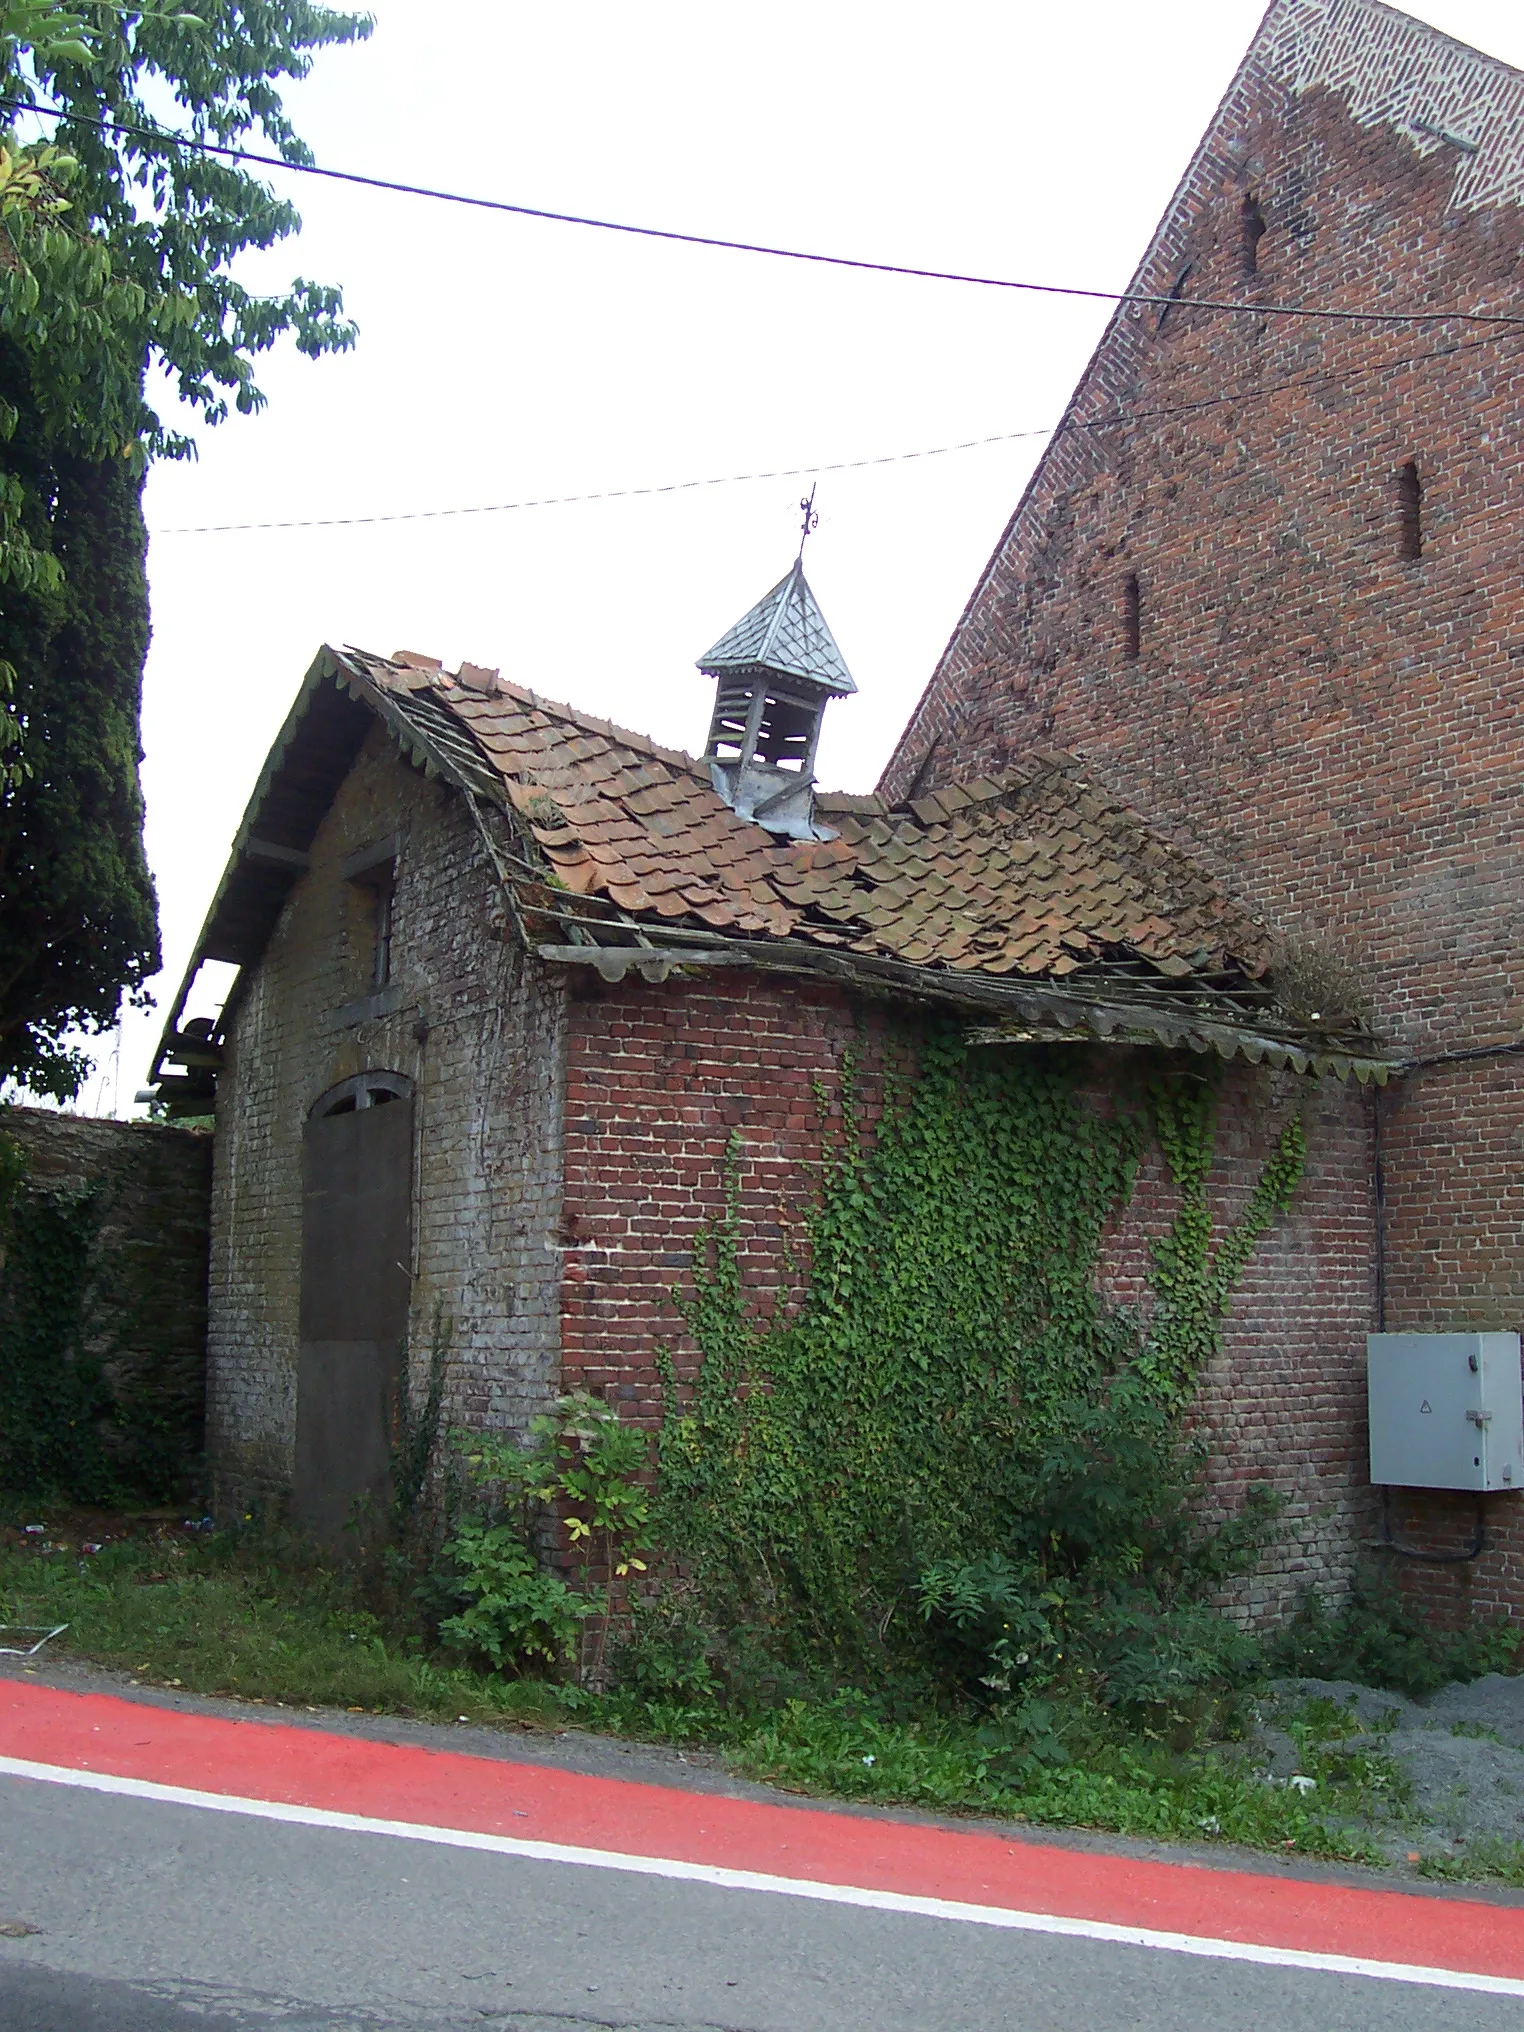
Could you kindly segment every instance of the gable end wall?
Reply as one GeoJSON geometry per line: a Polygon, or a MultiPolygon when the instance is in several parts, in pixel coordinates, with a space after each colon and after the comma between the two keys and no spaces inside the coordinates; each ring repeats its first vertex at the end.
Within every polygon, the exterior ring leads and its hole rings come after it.
{"type": "Polygon", "coordinates": [[[315,836],[309,871],[296,886],[236,1013],[218,1093],[210,1313],[208,1439],[219,1515],[230,1516],[256,1501],[277,1511],[290,1487],[295,1431],[301,1248],[301,1131],[312,1104],[338,1082],[364,1070],[396,1070],[414,1080],[414,1292],[409,1339],[415,1402],[423,1387],[436,1303],[454,1324],[443,1426],[521,1426],[556,1387],[560,1258],[553,1247],[560,1200],[564,984],[524,958],[504,927],[496,884],[460,795],[405,765],[378,725],[315,836]],[[336,1013],[365,992],[367,955],[357,945],[341,864],[351,853],[398,832],[392,968],[400,1006],[378,1020],[341,1025],[336,1013]]]}

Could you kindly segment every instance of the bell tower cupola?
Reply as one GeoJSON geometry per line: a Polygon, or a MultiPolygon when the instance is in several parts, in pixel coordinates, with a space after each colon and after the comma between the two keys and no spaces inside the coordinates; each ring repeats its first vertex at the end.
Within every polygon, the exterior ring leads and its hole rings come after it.
{"type": "Polygon", "coordinates": [[[798,838],[825,837],[812,821],[814,766],[823,713],[831,698],[854,695],[856,687],[804,574],[801,561],[697,662],[697,668],[717,681],[716,700],[705,752],[715,789],[738,814],[780,834],[798,838]]]}

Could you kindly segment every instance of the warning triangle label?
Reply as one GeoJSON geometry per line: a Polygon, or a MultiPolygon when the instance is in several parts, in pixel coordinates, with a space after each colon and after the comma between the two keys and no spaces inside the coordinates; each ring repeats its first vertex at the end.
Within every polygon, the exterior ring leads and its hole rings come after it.
{"type": "Polygon", "coordinates": [[[1420,1409],[1420,1414],[1432,1414],[1432,1407],[1428,1400],[1424,1400],[1421,1404],[1420,1409]]]}

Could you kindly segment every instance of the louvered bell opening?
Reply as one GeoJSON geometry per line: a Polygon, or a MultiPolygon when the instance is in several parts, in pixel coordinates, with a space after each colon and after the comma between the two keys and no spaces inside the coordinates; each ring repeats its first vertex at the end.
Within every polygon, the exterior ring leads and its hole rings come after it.
{"type": "Polygon", "coordinates": [[[740,758],[744,745],[748,719],[754,695],[753,687],[749,683],[732,681],[720,684],[707,744],[707,755],[720,761],[734,761],[740,758]]]}
{"type": "Polygon", "coordinates": [[[754,745],[748,742],[748,729],[757,706],[758,690],[754,683],[732,679],[720,684],[706,751],[709,758],[725,763],[759,762],[793,773],[804,773],[811,769],[824,701],[808,700],[769,687],[763,696],[754,745]]]}
{"type": "Polygon", "coordinates": [[[769,695],[765,704],[755,753],[757,758],[784,770],[805,771],[811,766],[821,709],[819,705],[806,705],[794,699],[769,695]]]}

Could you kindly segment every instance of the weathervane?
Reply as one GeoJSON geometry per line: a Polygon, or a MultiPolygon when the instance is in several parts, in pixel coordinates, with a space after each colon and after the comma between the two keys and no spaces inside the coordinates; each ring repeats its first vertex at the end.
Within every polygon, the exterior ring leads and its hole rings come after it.
{"type": "Polygon", "coordinates": [[[799,505],[802,512],[802,525],[799,552],[799,559],[802,560],[805,543],[809,535],[818,525],[819,517],[814,505],[816,486],[813,482],[809,496],[801,499],[799,505]]]}

